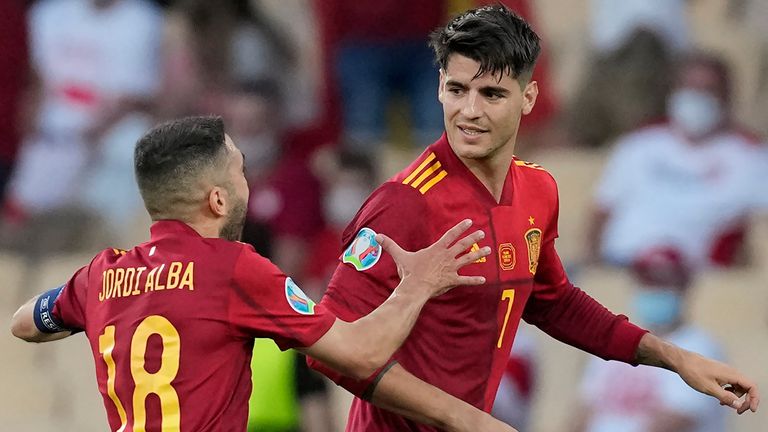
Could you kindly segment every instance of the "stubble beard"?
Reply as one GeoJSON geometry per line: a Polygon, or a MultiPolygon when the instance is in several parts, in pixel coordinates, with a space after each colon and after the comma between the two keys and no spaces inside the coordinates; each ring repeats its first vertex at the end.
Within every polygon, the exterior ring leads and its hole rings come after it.
{"type": "Polygon", "coordinates": [[[219,236],[221,238],[232,241],[241,241],[246,215],[247,205],[243,202],[238,202],[233,208],[230,216],[220,231],[219,236]]]}

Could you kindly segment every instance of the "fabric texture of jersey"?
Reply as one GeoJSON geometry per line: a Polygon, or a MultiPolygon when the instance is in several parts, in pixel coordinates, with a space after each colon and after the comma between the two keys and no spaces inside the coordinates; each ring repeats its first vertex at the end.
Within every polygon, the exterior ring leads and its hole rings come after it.
{"type": "MultiPolygon", "coordinates": [[[[474,221],[473,229],[483,229],[487,235],[476,247],[490,246],[493,254],[463,269],[465,273],[486,276],[487,283],[481,286],[462,286],[427,302],[411,334],[394,357],[410,373],[483,410],[490,411],[521,318],[537,326],[555,338],[608,359],[632,361],[637,344],[644,331],[609,312],[569,282],[553,245],[557,236],[558,199],[555,180],[539,166],[518,160],[512,162],[499,204],[452,151],[445,135],[408,167],[377,189],[364,204],[343,235],[345,248],[363,228],[386,234],[407,250],[416,250],[430,245],[445,231],[466,217],[474,221]]],[[[370,268],[359,271],[353,265],[340,263],[321,303],[341,319],[351,321],[367,314],[386,300],[399,281],[394,261],[386,253],[370,268]]],[[[430,431],[435,429],[419,425],[356,398],[353,402],[347,431],[430,431]]],[[[375,378],[359,381],[344,377],[311,359],[309,364],[358,396],[362,395],[375,378]]]]}
{"type": "Polygon", "coordinates": [[[146,430],[156,430],[176,423],[182,431],[245,431],[251,387],[250,361],[255,337],[273,338],[281,349],[311,346],[333,325],[335,317],[313,303],[274,265],[243,243],[202,237],[187,225],[176,221],[160,221],[153,224],[151,240],[128,251],[108,249],[98,255],[70,279],[55,304],[53,313],[67,328],[84,329],[94,354],[98,387],[103,396],[111,430],[132,431],[145,418],[146,430]]]}

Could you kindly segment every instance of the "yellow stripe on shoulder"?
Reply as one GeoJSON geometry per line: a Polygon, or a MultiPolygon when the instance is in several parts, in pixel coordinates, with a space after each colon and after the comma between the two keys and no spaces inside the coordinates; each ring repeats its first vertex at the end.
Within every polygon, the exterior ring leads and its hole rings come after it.
{"type": "Polygon", "coordinates": [[[430,153],[421,164],[402,181],[403,184],[408,184],[431,162],[437,157],[434,153],[430,153]]]}
{"type": "Polygon", "coordinates": [[[419,188],[419,192],[423,195],[444,178],[448,175],[447,171],[441,170],[438,174],[431,178],[429,181],[419,188]]]}
{"type": "Polygon", "coordinates": [[[402,182],[402,183],[410,186],[417,190],[423,195],[448,175],[447,171],[443,169],[440,161],[436,160],[436,154],[430,153],[419,165],[416,169],[409,174],[402,182]]]}
{"type": "Polygon", "coordinates": [[[517,166],[521,166],[530,168],[535,169],[547,171],[542,166],[534,163],[520,160],[516,160],[514,161],[517,166]]]}

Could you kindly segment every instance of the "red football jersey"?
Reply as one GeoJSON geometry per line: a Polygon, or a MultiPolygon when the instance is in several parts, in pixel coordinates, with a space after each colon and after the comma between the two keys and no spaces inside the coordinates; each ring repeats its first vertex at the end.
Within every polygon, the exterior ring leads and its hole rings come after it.
{"type": "MultiPolygon", "coordinates": [[[[394,262],[389,255],[370,254],[370,240],[376,231],[386,234],[406,249],[414,250],[428,246],[462,219],[471,218],[474,223],[472,229],[483,229],[487,235],[476,247],[490,246],[492,254],[466,267],[464,273],[486,276],[485,285],[458,287],[426,304],[411,334],[394,357],[405,369],[421,379],[486,411],[490,411],[521,317],[538,326],[554,337],[604,357],[630,361],[644,331],[627,322],[625,317],[613,315],[569,282],[555,249],[557,233],[558,199],[556,184],[551,175],[537,165],[517,160],[511,164],[499,204],[453,152],[444,136],[413,163],[374,192],[348,227],[343,237],[346,250],[321,303],[341,319],[349,321],[368,314],[388,297],[399,280],[394,262]]],[[[353,401],[347,431],[433,431],[431,427],[421,426],[357,398],[353,401]]],[[[370,382],[360,382],[342,376],[310,359],[310,364],[359,396],[370,382]]]]}
{"type": "Polygon", "coordinates": [[[283,349],[313,345],[331,326],[336,318],[313,302],[273,264],[243,243],[203,237],[186,224],[176,221],[159,221],[151,227],[151,240],[128,251],[108,249],[96,256],[91,263],[76,272],[57,299],[53,312],[68,328],[85,330],[93,352],[99,389],[103,396],[111,430],[130,431],[245,431],[251,387],[250,363],[254,337],[272,338],[283,349]]]}

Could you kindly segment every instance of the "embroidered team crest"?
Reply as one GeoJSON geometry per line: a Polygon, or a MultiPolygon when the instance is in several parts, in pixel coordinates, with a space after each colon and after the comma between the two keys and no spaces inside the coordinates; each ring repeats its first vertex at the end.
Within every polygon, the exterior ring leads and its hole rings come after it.
{"type": "Polygon", "coordinates": [[[540,252],[542,231],[537,228],[531,228],[525,234],[525,239],[527,244],[529,264],[529,270],[531,274],[535,274],[537,269],[540,252]]]}
{"type": "Polygon", "coordinates": [[[376,233],[369,228],[365,227],[360,230],[342,256],[342,262],[351,264],[359,271],[363,271],[371,268],[377,263],[381,256],[382,248],[375,239],[376,233]]]}
{"type": "Polygon", "coordinates": [[[301,314],[306,315],[313,315],[314,313],[315,304],[299,287],[289,276],[285,281],[285,294],[288,302],[292,309],[301,314]]]}
{"type": "Polygon", "coordinates": [[[515,249],[511,243],[504,243],[499,245],[498,249],[499,259],[499,264],[502,270],[510,270],[514,269],[516,262],[516,256],[515,249]]]}

